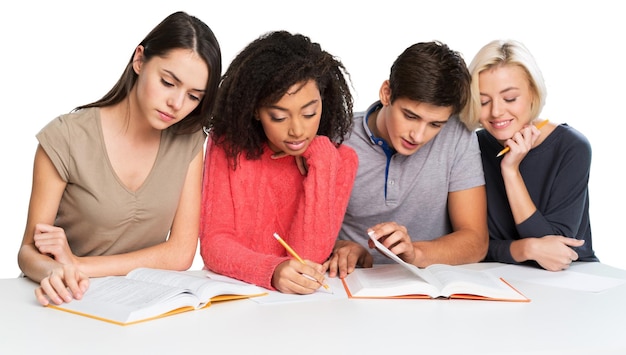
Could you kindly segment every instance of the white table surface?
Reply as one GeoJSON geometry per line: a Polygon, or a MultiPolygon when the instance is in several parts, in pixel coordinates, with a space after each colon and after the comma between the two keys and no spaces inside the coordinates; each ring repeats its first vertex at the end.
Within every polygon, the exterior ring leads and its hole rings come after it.
{"type": "MultiPolygon", "coordinates": [[[[0,354],[210,354],[494,354],[626,354],[626,283],[601,292],[582,291],[521,280],[519,271],[497,264],[475,264],[468,267],[494,270],[501,267],[503,277],[532,300],[528,303],[460,300],[362,300],[339,298],[332,300],[274,304],[258,304],[248,299],[214,304],[206,309],[127,326],[120,326],[40,306],[36,301],[33,291],[37,284],[23,278],[0,279],[0,354]]],[[[626,280],[626,271],[598,263],[575,263],[568,272],[545,274],[552,277],[574,272],[626,280]]]]}

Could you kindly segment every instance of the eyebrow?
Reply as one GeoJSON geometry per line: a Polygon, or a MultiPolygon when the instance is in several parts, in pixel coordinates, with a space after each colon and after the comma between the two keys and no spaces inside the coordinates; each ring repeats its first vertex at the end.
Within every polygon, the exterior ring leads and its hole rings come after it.
{"type": "MultiPolygon", "coordinates": [[[[183,83],[174,73],[166,69],[162,69],[171,76],[175,81],[179,83],[183,83]]],[[[205,93],[205,90],[203,89],[199,89],[193,88],[190,90],[195,91],[201,93],[205,93]]]]}
{"type": "MultiPolygon", "coordinates": [[[[301,107],[300,109],[303,109],[308,107],[320,101],[319,99],[313,99],[301,107]]],[[[266,107],[270,108],[275,109],[282,111],[288,111],[288,109],[274,104],[273,105],[269,105],[266,107]]]]}
{"type": "MultiPolygon", "coordinates": [[[[408,113],[413,116],[417,117],[422,120],[424,120],[424,117],[420,116],[422,115],[417,114],[410,110],[405,108],[402,108],[402,112],[403,111],[406,113],[408,113]]],[[[449,120],[443,120],[441,121],[429,121],[428,123],[446,124],[449,120]]]]}
{"type": "MultiPolygon", "coordinates": [[[[513,90],[520,90],[520,88],[512,86],[504,89],[497,93],[502,94],[503,94],[513,90]]],[[[481,92],[480,95],[488,96],[490,95],[481,92]]]]}

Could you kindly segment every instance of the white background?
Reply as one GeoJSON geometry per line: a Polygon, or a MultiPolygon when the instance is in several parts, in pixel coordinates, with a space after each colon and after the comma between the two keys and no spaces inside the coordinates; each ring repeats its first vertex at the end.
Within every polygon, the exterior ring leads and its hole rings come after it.
{"type": "MultiPolygon", "coordinates": [[[[623,39],[626,29],[620,4],[611,0],[554,2],[533,0],[508,2],[497,1],[358,1],[322,0],[305,2],[269,0],[257,1],[118,1],[97,2],[57,0],[47,1],[2,2],[0,6],[0,101],[4,134],[0,142],[1,176],[0,193],[0,277],[16,277],[19,273],[16,257],[23,233],[31,187],[33,158],[37,143],[35,135],[47,122],[79,105],[94,101],[106,93],[117,80],[137,44],[155,25],[172,12],[182,10],[200,18],[210,26],[220,41],[225,68],[237,52],[264,32],[282,29],[307,35],[342,60],[351,73],[355,98],[355,110],[364,110],[377,96],[379,85],[386,79],[393,60],[409,45],[421,41],[440,40],[462,53],[468,64],[480,47],[492,39],[513,38],[526,44],[539,62],[548,85],[548,101],[541,117],[571,125],[585,134],[592,143],[593,155],[590,186],[593,241],[597,256],[605,263],[626,269],[626,258],[622,257],[626,237],[621,229],[626,195],[623,148],[625,117],[623,108],[626,80],[626,58],[623,39]]],[[[199,268],[202,264],[198,257],[193,268],[199,268]]]]}

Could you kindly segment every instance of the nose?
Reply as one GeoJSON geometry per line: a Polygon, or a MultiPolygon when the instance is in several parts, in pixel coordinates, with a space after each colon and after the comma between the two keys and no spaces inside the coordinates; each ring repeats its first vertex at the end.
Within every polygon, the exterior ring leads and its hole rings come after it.
{"type": "Polygon", "coordinates": [[[409,134],[410,139],[411,137],[412,143],[419,144],[423,142],[425,134],[427,123],[417,123],[411,130],[409,134]]]}
{"type": "Polygon", "coordinates": [[[169,96],[167,104],[175,110],[178,110],[182,108],[185,98],[186,93],[185,92],[181,90],[182,91],[175,91],[169,96]]]}
{"type": "Polygon", "coordinates": [[[502,105],[496,100],[493,100],[491,104],[491,115],[494,117],[498,117],[502,115],[503,113],[502,105]]]}
{"type": "Polygon", "coordinates": [[[290,121],[289,130],[288,132],[289,136],[297,138],[302,136],[304,131],[304,121],[303,123],[301,119],[296,118],[292,118],[290,121]]]}

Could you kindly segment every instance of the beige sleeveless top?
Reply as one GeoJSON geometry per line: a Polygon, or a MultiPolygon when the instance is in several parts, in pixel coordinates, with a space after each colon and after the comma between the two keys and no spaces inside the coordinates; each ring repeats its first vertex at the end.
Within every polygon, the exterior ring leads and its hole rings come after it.
{"type": "Polygon", "coordinates": [[[163,242],[167,239],[177,207],[189,164],[203,146],[205,136],[202,131],[188,135],[176,135],[168,130],[162,132],[160,146],[154,166],[142,186],[136,191],[130,191],[118,179],[108,159],[100,123],[100,109],[90,108],[58,117],[45,126],[37,135],[39,142],[52,161],[61,177],[67,184],[60,203],[55,225],[64,228],[70,247],[76,256],[119,254],[145,248],[163,242]]]}

